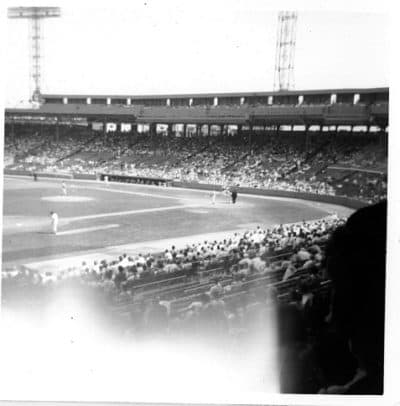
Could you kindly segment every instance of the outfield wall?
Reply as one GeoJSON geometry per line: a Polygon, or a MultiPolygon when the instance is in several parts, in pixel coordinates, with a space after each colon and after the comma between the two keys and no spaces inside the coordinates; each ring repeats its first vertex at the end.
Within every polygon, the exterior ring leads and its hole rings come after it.
{"type": "Polygon", "coordinates": [[[31,176],[32,178],[34,173],[39,177],[37,178],[43,177],[52,178],[56,178],[69,179],[73,178],[72,174],[59,172],[55,173],[47,173],[37,172],[33,172],[22,170],[10,170],[4,169],[4,175],[12,175],[27,176],[31,176]]]}
{"type": "MultiPolygon", "coordinates": [[[[367,204],[358,200],[345,197],[324,195],[308,193],[274,190],[261,189],[245,187],[236,187],[238,194],[249,194],[266,196],[281,197],[293,198],[311,201],[316,201],[325,203],[334,204],[356,209],[366,206],[367,204]]],[[[222,186],[218,185],[194,183],[178,182],[172,182],[172,186],[176,187],[209,190],[215,190],[222,191],[222,186]]]]}
{"type": "MultiPolygon", "coordinates": [[[[274,190],[261,189],[245,187],[237,187],[236,189],[239,195],[244,194],[291,198],[333,204],[348,207],[353,209],[357,209],[366,206],[367,204],[358,200],[339,196],[332,196],[308,193],[274,190]]],[[[222,186],[218,185],[195,183],[172,181],[170,183],[172,187],[214,191],[212,190],[222,191],[222,186]]],[[[61,173],[43,173],[37,172],[38,178],[43,177],[72,179],[83,180],[95,180],[97,179],[96,175],[84,174],[74,174],[73,176],[61,173]]],[[[31,172],[20,170],[10,170],[4,169],[4,175],[11,175],[32,176],[31,172]]],[[[127,182],[125,178],[129,178],[128,176],[118,177],[121,182],[125,183],[127,182]]]]}

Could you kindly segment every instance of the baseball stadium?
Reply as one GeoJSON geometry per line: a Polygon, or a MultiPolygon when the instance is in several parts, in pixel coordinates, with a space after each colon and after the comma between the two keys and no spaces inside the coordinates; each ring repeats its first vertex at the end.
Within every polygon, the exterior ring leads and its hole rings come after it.
{"type": "MultiPolygon", "coordinates": [[[[141,376],[133,372],[135,382],[150,391],[158,383],[162,392],[189,374],[182,390],[192,393],[205,388],[285,393],[332,394],[381,394],[383,390],[383,333],[384,313],[389,87],[296,90],[289,87],[292,62],[277,56],[280,88],[273,91],[177,94],[42,94],[37,73],[31,106],[5,108],[4,152],[2,270],[2,309],[40,324],[56,307],[67,320],[80,317],[90,347],[91,328],[99,336],[146,348],[131,361],[143,367],[141,376]],[[195,353],[203,354],[206,365],[189,359],[195,353]],[[183,369],[175,376],[168,367],[175,362],[183,369]],[[161,363],[154,376],[147,368],[158,368],[154,363],[161,363]],[[150,346],[157,341],[157,352],[150,346]]],[[[9,18],[45,19],[46,8],[21,8],[9,10],[9,18]]],[[[280,14],[278,22],[288,29],[289,42],[293,40],[296,13],[280,14]]],[[[284,38],[277,38],[281,49],[288,46],[284,38]]]]}

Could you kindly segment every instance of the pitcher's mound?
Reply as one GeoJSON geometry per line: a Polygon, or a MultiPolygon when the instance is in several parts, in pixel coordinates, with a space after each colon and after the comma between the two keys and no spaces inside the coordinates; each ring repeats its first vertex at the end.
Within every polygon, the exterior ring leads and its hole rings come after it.
{"type": "Polygon", "coordinates": [[[89,201],[94,200],[94,199],[90,197],[78,196],[65,196],[62,195],[58,196],[50,196],[42,197],[41,200],[52,202],[68,203],[71,202],[85,202],[89,201]]]}

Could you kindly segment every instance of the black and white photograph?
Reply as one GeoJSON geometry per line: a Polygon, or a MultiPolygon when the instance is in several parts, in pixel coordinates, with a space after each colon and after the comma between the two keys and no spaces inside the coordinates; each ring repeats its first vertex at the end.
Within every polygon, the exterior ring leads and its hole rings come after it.
{"type": "Polygon", "coordinates": [[[329,8],[321,2],[307,8],[276,1],[224,1],[136,0],[129,2],[56,2],[51,3],[34,1],[8,2],[3,5],[4,40],[1,149],[3,154],[2,195],[0,400],[49,401],[231,403],[299,402],[293,399],[336,405],[349,398],[377,404],[387,395],[387,365],[395,356],[388,355],[388,318],[394,311],[388,301],[388,280],[396,265],[388,266],[388,232],[397,222],[388,217],[388,192],[398,180],[390,168],[394,160],[390,137],[398,136],[389,124],[390,68],[388,8],[339,7],[329,8]]]}

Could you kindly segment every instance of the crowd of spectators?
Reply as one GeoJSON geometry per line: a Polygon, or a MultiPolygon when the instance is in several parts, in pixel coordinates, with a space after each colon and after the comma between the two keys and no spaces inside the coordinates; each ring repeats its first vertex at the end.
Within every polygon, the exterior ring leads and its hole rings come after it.
{"type": "Polygon", "coordinates": [[[126,339],[137,339],[154,336],[175,339],[192,337],[243,351],[253,344],[252,338],[272,329],[278,334],[279,350],[279,370],[281,393],[382,393],[383,368],[383,330],[386,203],[378,205],[362,209],[347,220],[332,216],[319,220],[288,225],[278,225],[266,230],[260,228],[226,237],[223,241],[206,241],[181,247],[173,246],[158,254],[123,254],[115,260],[100,260],[54,274],[43,274],[25,269],[16,269],[3,274],[3,307],[8,307],[19,301],[30,301],[31,308],[67,287],[73,288],[74,297],[82,291],[86,297],[95,297],[96,304],[125,316],[123,324],[126,339]],[[365,250],[371,253],[365,257],[365,250]]]}
{"type": "MultiPolygon", "coordinates": [[[[333,215],[325,219],[289,225],[278,225],[266,230],[259,228],[230,236],[220,241],[206,241],[181,247],[173,246],[158,254],[144,254],[132,255],[125,253],[114,260],[85,261],[79,266],[55,273],[42,273],[23,268],[11,270],[2,274],[3,298],[3,308],[18,306],[31,309],[46,307],[46,303],[66,289],[72,289],[75,295],[91,298],[105,315],[115,308],[120,318],[124,313],[129,319],[121,318],[121,324],[125,335],[136,339],[156,335],[186,339],[190,337],[200,340],[216,339],[232,343],[251,330],[264,311],[270,311],[272,305],[291,303],[297,310],[309,302],[323,286],[327,278],[322,266],[324,255],[324,247],[332,231],[345,221],[333,215]]],[[[113,313],[110,317],[115,321],[117,316],[113,313]]]]}
{"type": "MultiPolygon", "coordinates": [[[[157,335],[176,338],[190,336],[200,339],[207,337],[243,349],[254,331],[271,330],[271,319],[278,320],[280,381],[282,393],[381,393],[383,369],[384,253],[385,231],[382,226],[386,213],[382,204],[359,211],[347,220],[332,216],[320,220],[237,233],[220,241],[205,241],[180,247],[172,246],[157,254],[139,254],[123,253],[113,260],[84,261],[81,265],[55,273],[16,268],[2,273],[2,301],[5,308],[19,305],[32,310],[43,306],[63,289],[73,289],[74,294],[92,298],[94,303],[119,322],[128,339],[157,335]]],[[[33,126],[5,136],[5,155],[10,169],[21,169],[33,172],[109,173],[164,178],[178,181],[346,196],[371,203],[382,200],[387,194],[387,152],[376,136],[315,135],[307,139],[300,135],[281,136],[246,134],[241,136],[201,137],[177,137],[118,133],[98,134],[83,128],[67,128],[55,136],[53,129],[38,132],[33,126]]]]}
{"type": "Polygon", "coordinates": [[[387,154],[377,135],[312,135],[307,139],[302,135],[252,135],[210,137],[206,136],[183,137],[118,133],[97,134],[81,129],[67,131],[56,139],[49,135],[43,139],[23,133],[6,138],[5,149],[8,157],[18,150],[9,168],[48,172],[62,171],[93,174],[101,173],[161,178],[178,181],[213,184],[227,187],[234,186],[352,197],[371,203],[386,197],[387,154]],[[334,166],[341,171],[333,175],[329,169],[334,166]]]}
{"type": "Polygon", "coordinates": [[[119,291],[121,287],[125,292],[136,285],[182,274],[196,274],[202,270],[214,268],[219,264],[223,264],[223,268],[236,275],[245,277],[255,273],[262,276],[280,268],[283,281],[294,275],[297,269],[309,269],[321,265],[322,255],[321,245],[324,245],[330,233],[337,225],[342,224],[343,220],[334,215],[321,220],[290,225],[279,225],[267,230],[259,228],[242,234],[236,233],[232,236],[221,241],[207,241],[178,248],[174,246],[159,254],[147,254],[129,255],[125,252],[117,259],[110,261],[104,260],[96,261],[91,264],[84,262],[82,266],[63,271],[58,274],[33,274],[27,270],[19,271],[15,270],[5,274],[6,279],[10,275],[10,281],[15,280],[13,274],[22,276],[26,275],[34,276],[37,283],[41,285],[61,283],[63,280],[77,277],[89,284],[93,283],[100,288],[105,290],[109,289],[119,291]],[[282,256],[289,253],[291,257],[282,261],[270,262],[269,258],[282,256]]]}

